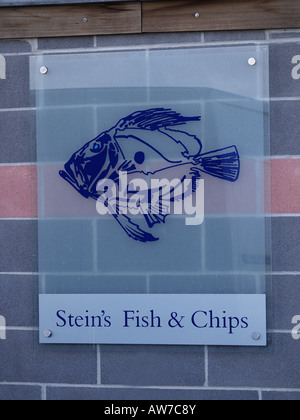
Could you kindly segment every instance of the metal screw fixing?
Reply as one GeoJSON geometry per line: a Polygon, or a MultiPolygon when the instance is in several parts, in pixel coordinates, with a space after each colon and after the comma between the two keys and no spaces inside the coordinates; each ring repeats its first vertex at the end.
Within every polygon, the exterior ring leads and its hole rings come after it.
{"type": "Polygon", "coordinates": [[[254,57],[250,57],[252,58],[249,58],[248,63],[250,66],[255,66],[257,62],[257,61],[254,57]]]}
{"type": "Polygon", "coordinates": [[[82,19],[83,24],[84,23],[88,23],[88,17],[87,19],[86,17],[82,19]]]}
{"type": "Polygon", "coordinates": [[[252,337],[253,340],[256,341],[260,340],[261,336],[262,335],[258,332],[253,332],[252,337]]]}
{"type": "Polygon", "coordinates": [[[200,13],[196,12],[198,13],[195,13],[195,17],[198,18],[200,17],[200,13]]]}
{"type": "Polygon", "coordinates": [[[44,337],[47,338],[51,338],[52,336],[52,331],[48,330],[45,330],[43,333],[44,337]]]}
{"type": "Polygon", "coordinates": [[[40,69],[40,73],[43,75],[46,75],[48,72],[48,68],[44,66],[43,65],[40,69]]]}

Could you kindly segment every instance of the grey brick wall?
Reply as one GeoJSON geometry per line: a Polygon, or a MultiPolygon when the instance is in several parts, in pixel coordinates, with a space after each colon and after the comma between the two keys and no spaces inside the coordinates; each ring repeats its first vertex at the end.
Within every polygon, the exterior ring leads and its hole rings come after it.
{"type": "MultiPolygon", "coordinates": [[[[104,399],[111,400],[134,399],[219,399],[269,400],[274,399],[300,399],[300,341],[292,339],[292,318],[300,313],[300,205],[292,197],[290,202],[282,202],[275,185],[275,208],[282,209],[269,215],[272,219],[273,249],[273,272],[269,279],[269,344],[266,349],[195,347],[186,348],[169,346],[106,346],[38,345],[38,325],[37,220],[31,217],[18,217],[2,212],[0,204],[0,315],[6,319],[6,339],[0,339],[0,400],[11,399],[53,400],[58,399],[104,399]]],[[[270,45],[271,133],[271,148],[274,161],[299,163],[299,131],[300,83],[292,59],[300,54],[300,30],[280,31],[258,31],[137,35],[0,41],[0,53],[6,60],[5,78],[0,71],[0,170],[4,169],[1,184],[6,182],[5,168],[16,167],[20,170],[34,162],[31,145],[35,134],[35,109],[31,107],[29,88],[29,55],[55,52],[72,52],[114,50],[133,48],[166,46],[173,47],[264,44],[270,45]]],[[[286,182],[296,182],[294,178],[286,182]]]]}

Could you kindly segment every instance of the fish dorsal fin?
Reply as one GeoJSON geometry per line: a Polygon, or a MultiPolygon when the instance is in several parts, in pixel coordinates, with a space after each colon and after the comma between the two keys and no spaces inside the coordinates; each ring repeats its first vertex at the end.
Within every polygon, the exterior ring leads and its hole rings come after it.
{"type": "Polygon", "coordinates": [[[138,111],[120,120],[115,129],[123,131],[129,128],[134,128],[154,131],[163,128],[176,126],[185,124],[191,121],[200,121],[202,117],[185,117],[178,113],[170,109],[160,108],[155,108],[142,111],[138,111]]]}

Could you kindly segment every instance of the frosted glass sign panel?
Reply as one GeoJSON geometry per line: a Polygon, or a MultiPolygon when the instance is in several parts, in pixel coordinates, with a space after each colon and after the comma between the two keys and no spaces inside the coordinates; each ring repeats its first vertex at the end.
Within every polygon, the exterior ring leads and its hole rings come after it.
{"type": "Polygon", "coordinates": [[[229,48],[160,50],[37,56],[31,58],[31,88],[37,111],[37,130],[36,141],[38,169],[40,306],[40,342],[47,343],[172,344],[189,345],[199,344],[265,346],[266,340],[265,272],[270,260],[269,228],[265,216],[269,199],[268,176],[268,48],[263,46],[229,48]]]}

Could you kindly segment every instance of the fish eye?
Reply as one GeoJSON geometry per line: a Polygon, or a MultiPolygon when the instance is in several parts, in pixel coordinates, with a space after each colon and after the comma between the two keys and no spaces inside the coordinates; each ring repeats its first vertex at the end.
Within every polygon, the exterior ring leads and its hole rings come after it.
{"type": "Polygon", "coordinates": [[[143,164],[145,160],[145,154],[142,152],[137,152],[135,155],[134,159],[137,164],[143,164]]]}
{"type": "Polygon", "coordinates": [[[97,144],[94,144],[92,151],[95,151],[99,150],[100,147],[99,144],[95,143],[97,144]]]}

